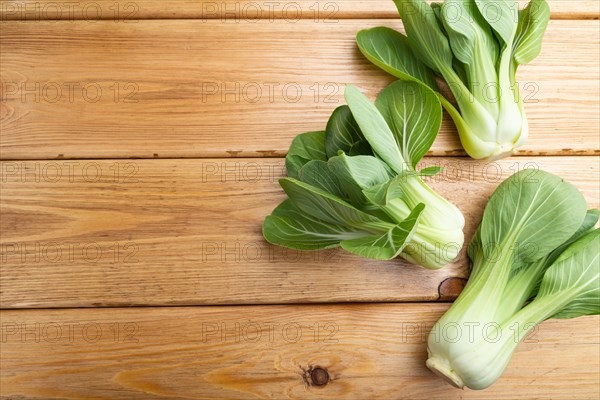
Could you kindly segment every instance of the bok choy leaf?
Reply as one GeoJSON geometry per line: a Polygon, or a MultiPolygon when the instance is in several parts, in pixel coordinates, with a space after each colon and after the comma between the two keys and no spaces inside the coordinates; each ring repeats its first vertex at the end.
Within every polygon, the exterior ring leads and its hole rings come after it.
{"type": "Polygon", "coordinates": [[[455,386],[482,389],[489,387],[502,375],[519,343],[531,329],[548,318],[569,318],[600,313],[600,230],[594,228],[598,220],[599,210],[586,211],[586,203],[582,195],[575,187],[556,176],[540,170],[524,170],[514,175],[500,185],[486,206],[482,221],[469,248],[469,256],[472,262],[471,275],[464,290],[446,313],[435,325],[429,336],[427,366],[455,386]]]}
{"type": "Polygon", "coordinates": [[[398,81],[384,90],[374,104],[356,88],[350,85],[346,88],[345,95],[348,104],[335,109],[324,132],[313,132],[299,135],[292,143],[285,162],[289,177],[279,181],[288,197],[263,223],[263,233],[269,243],[301,250],[314,250],[323,248],[340,247],[354,254],[375,259],[390,259],[400,256],[413,263],[432,269],[440,268],[455,258],[464,241],[463,233],[464,219],[459,210],[428,187],[420,177],[440,172],[435,168],[419,172],[416,167],[433,143],[441,124],[442,109],[436,94],[421,83],[398,81]]]}
{"type": "Polygon", "coordinates": [[[357,45],[366,58],[387,72],[401,79],[421,82],[436,92],[443,106],[454,120],[464,149],[473,158],[490,160],[508,156],[524,143],[528,135],[528,125],[516,79],[517,66],[533,61],[540,52],[544,33],[550,19],[550,11],[546,0],[532,0],[524,10],[518,12],[518,2],[511,0],[446,0],[442,3],[429,4],[424,0],[394,0],[403,21],[406,35],[388,28],[380,27],[360,31],[357,35],[357,45]],[[453,95],[447,99],[441,92],[436,78],[442,79],[453,95]]]}

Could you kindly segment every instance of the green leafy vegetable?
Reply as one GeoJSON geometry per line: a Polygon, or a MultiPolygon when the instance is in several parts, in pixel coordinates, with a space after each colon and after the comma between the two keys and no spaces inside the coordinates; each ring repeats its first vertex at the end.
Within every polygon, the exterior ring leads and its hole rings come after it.
{"type": "Polygon", "coordinates": [[[550,17],[550,9],[546,1],[532,0],[524,10],[519,15],[519,21],[513,54],[514,60],[516,63],[521,65],[530,63],[538,56],[541,51],[542,40],[550,17]]]}
{"type": "Polygon", "coordinates": [[[360,31],[357,35],[357,43],[361,51],[371,62],[400,79],[421,82],[435,91],[441,103],[455,122],[463,147],[470,156],[477,159],[495,159],[507,156],[524,143],[528,135],[528,126],[516,79],[516,73],[518,66],[532,61],[540,53],[543,38],[550,16],[550,10],[545,0],[532,0],[524,10],[518,12],[518,2],[511,0],[450,0],[429,5],[425,0],[394,0],[403,21],[406,35],[388,28],[380,27],[360,31]],[[439,90],[436,77],[442,78],[451,92],[453,98],[445,98],[439,90]]]}
{"type": "Polygon", "coordinates": [[[534,326],[549,318],[569,318],[600,313],[600,250],[599,229],[593,230],[600,213],[596,210],[586,211],[586,203],[582,195],[575,187],[556,176],[540,170],[525,170],[514,175],[499,186],[486,207],[482,221],[469,248],[469,256],[472,262],[471,276],[464,290],[448,311],[434,326],[428,340],[429,357],[427,366],[456,386],[483,389],[491,385],[501,376],[518,344],[534,326]]]}
{"type": "Polygon", "coordinates": [[[326,130],[326,139],[325,144],[327,157],[335,157],[340,150],[349,155],[370,154],[370,147],[359,128],[348,106],[341,106],[334,111],[328,122],[326,130]]]}
{"type": "Polygon", "coordinates": [[[442,115],[439,101],[433,92],[423,90],[421,85],[413,84],[403,85],[403,91],[391,86],[383,90],[378,97],[375,104],[377,108],[394,134],[394,138],[401,152],[403,160],[409,163],[413,170],[431,147],[441,125],[442,115]],[[420,100],[418,104],[415,99],[418,95],[420,100]],[[416,91],[422,91],[423,95],[416,91]]]}
{"type": "Polygon", "coordinates": [[[324,146],[326,136],[324,131],[320,131],[318,132],[310,132],[297,136],[293,141],[286,158],[286,169],[289,177],[296,177],[301,168],[310,161],[315,160],[321,160],[326,161],[327,157],[324,146]]]}
{"type": "Polygon", "coordinates": [[[400,256],[414,263],[433,269],[440,268],[455,258],[463,243],[464,218],[458,209],[430,189],[421,178],[441,172],[436,166],[418,172],[415,168],[431,146],[441,125],[442,109],[436,94],[421,83],[398,81],[384,90],[373,105],[356,87],[347,86],[345,94],[348,105],[339,107],[331,116],[325,132],[315,132],[299,135],[293,142],[286,160],[288,177],[279,181],[288,197],[263,223],[264,237],[271,243],[299,250],[314,250],[338,246],[354,254],[375,259],[390,259],[400,256]]]}
{"type": "Polygon", "coordinates": [[[358,44],[362,52],[368,60],[392,75],[405,80],[411,80],[420,81],[431,87],[436,87],[436,83],[435,76],[430,69],[415,56],[408,43],[407,37],[392,29],[385,27],[377,27],[369,30],[369,35],[359,34],[357,37],[358,44]],[[407,54],[407,57],[403,57],[402,54],[407,54]]]}

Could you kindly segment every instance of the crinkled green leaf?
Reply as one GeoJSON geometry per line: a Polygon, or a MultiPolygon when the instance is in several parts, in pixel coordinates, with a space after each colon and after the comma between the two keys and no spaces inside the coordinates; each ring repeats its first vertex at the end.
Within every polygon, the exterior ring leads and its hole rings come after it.
{"type": "Polygon", "coordinates": [[[410,47],[418,56],[425,65],[439,73],[444,68],[452,65],[453,57],[448,40],[438,24],[435,14],[429,4],[423,0],[394,0],[402,19],[410,47]]]}
{"type": "Polygon", "coordinates": [[[368,154],[372,153],[359,127],[351,113],[350,109],[346,104],[335,109],[328,121],[326,129],[326,152],[328,158],[336,156],[341,151],[347,154],[359,151],[368,154]]]}
{"type": "Polygon", "coordinates": [[[474,59],[475,47],[476,49],[479,34],[478,27],[471,19],[468,8],[463,0],[446,0],[443,4],[441,10],[442,21],[445,27],[452,50],[457,59],[466,64],[471,64],[474,59]]]}
{"type": "Polygon", "coordinates": [[[368,143],[366,139],[361,141],[354,144],[350,149],[348,153],[348,155],[352,156],[365,155],[373,155],[373,152],[369,143],[368,143]]]}
{"type": "MultiPolygon", "coordinates": [[[[442,20],[446,30],[453,53],[458,60],[464,64],[471,65],[486,57],[490,59],[490,64],[494,64],[498,56],[498,47],[489,26],[480,14],[473,1],[461,0],[446,0],[443,4],[441,10],[442,20]]],[[[488,82],[483,82],[482,85],[488,82]]]]}
{"type": "MultiPolygon", "coordinates": [[[[362,229],[371,224],[375,226],[381,222],[379,219],[359,210],[347,202],[334,195],[316,187],[292,178],[284,178],[280,180],[280,184],[288,196],[292,205],[313,218],[320,220],[324,222],[339,225],[346,225],[350,227],[362,229]]],[[[376,228],[373,232],[377,232],[376,228]]]]}
{"type": "Polygon", "coordinates": [[[370,258],[384,260],[389,260],[397,257],[410,241],[417,227],[419,218],[424,208],[424,204],[419,204],[406,219],[383,234],[369,236],[353,239],[349,239],[341,242],[341,247],[354,254],[370,258]]]}
{"type": "Polygon", "coordinates": [[[363,193],[368,200],[373,204],[382,207],[387,205],[389,200],[388,197],[388,190],[392,181],[391,179],[390,181],[376,185],[370,188],[363,190],[363,193]]]}
{"type": "Polygon", "coordinates": [[[424,168],[419,171],[418,175],[424,177],[431,177],[436,175],[442,172],[443,171],[443,167],[437,166],[432,166],[430,167],[424,168]]]}
{"type": "Polygon", "coordinates": [[[406,80],[416,80],[424,83],[433,89],[437,91],[437,84],[433,72],[417,58],[411,48],[405,35],[392,29],[385,27],[377,27],[359,31],[357,35],[357,43],[360,50],[365,57],[374,64],[395,77],[406,80]]]}
{"type": "Polygon", "coordinates": [[[396,81],[383,90],[378,97],[375,104],[391,130],[404,160],[414,169],[418,163],[430,149],[440,129],[442,120],[442,107],[436,94],[430,89],[420,83],[412,82],[396,81]]]}
{"type": "Polygon", "coordinates": [[[434,13],[439,26],[443,33],[447,36],[447,33],[443,23],[442,16],[442,9],[443,3],[432,2],[430,5],[434,13]]]}
{"type": "Polygon", "coordinates": [[[315,132],[310,132],[299,135],[293,140],[285,160],[287,175],[290,177],[297,177],[300,169],[307,163],[313,160],[321,160],[326,161],[327,159],[325,144],[326,135],[324,131],[319,131],[315,132]]]}
{"type": "Polygon", "coordinates": [[[351,253],[375,259],[388,260],[398,256],[410,240],[417,226],[419,217],[424,207],[421,203],[409,216],[399,224],[393,224],[382,221],[353,207],[342,200],[320,189],[291,178],[283,178],[280,183],[290,198],[277,207],[272,214],[266,218],[263,224],[263,235],[270,243],[299,250],[316,250],[340,246],[351,253]]]}
{"type": "Polygon", "coordinates": [[[521,308],[527,300],[535,296],[538,292],[544,273],[569,246],[587,234],[596,224],[599,218],[599,214],[598,210],[589,210],[586,214],[584,221],[575,234],[543,258],[533,263],[528,263],[520,261],[518,265],[512,268],[510,279],[504,291],[503,299],[503,304],[496,314],[497,319],[502,321],[508,318],[521,308]]]}
{"type": "Polygon", "coordinates": [[[514,60],[519,64],[527,64],[535,59],[541,51],[544,34],[550,19],[550,8],[545,0],[531,0],[527,7],[520,13],[518,27],[514,46],[513,55],[514,60]]]}
{"type": "MultiPolygon", "coordinates": [[[[496,70],[496,62],[498,58],[498,45],[490,27],[480,14],[473,1],[459,0],[446,0],[442,8],[442,16],[448,35],[452,50],[456,58],[454,65],[464,65],[464,76],[461,79],[470,92],[466,105],[463,99],[458,99],[462,112],[467,107],[476,102],[485,108],[489,114],[491,125],[497,119],[500,105],[494,95],[490,96],[489,92],[494,93],[498,91],[497,87],[489,86],[496,84],[498,77],[496,70]]],[[[459,68],[454,67],[458,76],[463,75],[459,68]]],[[[479,120],[483,120],[483,115],[479,115],[479,120]]]]}
{"type": "Polygon", "coordinates": [[[387,181],[363,190],[363,193],[371,203],[382,207],[386,206],[392,199],[405,197],[405,191],[403,185],[409,178],[417,174],[411,171],[407,171],[387,181]]]}
{"type": "Polygon", "coordinates": [[[589,233],[599,221],[600,213],[598,209],[592,209],[587,212],[583,222],[577,231],[566,241],[559,246],[548,255],[545,259],[547,266],[553,264],[556,260],[569,246],[577,241],[581,238],[589,233]]]}
{"type": "Polygon", "coordinates": [[[483,17],[502,40],[506,44],[512,44],[517,30],[518,22],[518,2],[511,0],[474,0],[480,12],[483,17]]]}
{"type": "Polygon", "coordinates": [[[566,249],[547,271],[544,275],[536,300],[549,296],[558,296],[562,299],[570,299],[567,305],[563,306],[560,311],[551,316],[555,318],[574,318],[579,316],[600,314],[600,229],[596,229],[578,240],[566,249]]]}
{"type": "MultiPolygon", "coordinates": [[[[545,271],[564,251],[568,247],[583,236],[590,232],[590,231],[597,223],[599,219],[599,210],[594,209],[587,212],[583,222],[576,232],[567,240],[542,259],[535,262],[536,263],[543,263],[542,271],[545,271]]],[[[530,266],[530,263],[523,263],[522,268],[513,268],[513,276],[517,275],[530,266]]],[[[541,275],[539,280],[538,285],[541,281],[541,275]]]]}
{"type": "Polygon", "coordinates": [[[361,207],[365,205],[366,199],[362,192],[363,189],[389,180],[392,175],[391,171],[384,162],[379,159],[372,156],[348,156],[342,153],[340,156],[336,156],[331,158],[326,162],[318,160],[312,161],[305,165],[300,171],[299,176],[299,180],[314,186],[349,202],[356,207],[361,207]]]}
{"type": "Polygon", "coordinates": [[[394,175],[389,167],[381,160],[372,156],[349,156],[342,154],[340,156],[332,157],[328,162],[333,173],[337,176],[344,186],[354,186],[358,192],[389,180],[394,175]]]}
{"type": "Polygon", "coordinates": [[[345,198],[346,194],[336,174],[331,170],[328,162],[320,160],[312,160],[303,166],[299,171],[297,179],[308,184],[316,187],[341,198],[345,198]]]}
{"type": "Polygon", "coordinates": [[[496,257],[490,253],[498,248],[511,248],[519,261],[532,262],[542,258],[574,234],[584,221],[587,209],[585,199],[579,190],[559,177],[541,170],[527,169],[515,174],[500,185],[486,206],[480,229],[481,241],[485,257],[496,257]]]}
{"type": "Polygon", "coordinates": [[[263,226],[263,234],[266,240],[272,244],[299,250],[317,250],[335,247],[339,247],[340,241],[354,239],[366,236],[371,236],[372,232],[355,228],[344,224],[334,224],[330,222],[325,222],[311,216],[305,212],[299,210],[293,206],[290,200],[286,200],[277,207],[270,216],[266,217],[263,226]]]}
{"type": "Polygon", "coordinates": [[[388,126],[384,118],[373,103],[355,87],[352,85],[347,85],[345,92],[345,97],[355,119],[368,142],[376,155],[388,164],[391,169],[398,173],[402,172],[405,166],[405,163],[395,139],[394,135],[388,126]]]}

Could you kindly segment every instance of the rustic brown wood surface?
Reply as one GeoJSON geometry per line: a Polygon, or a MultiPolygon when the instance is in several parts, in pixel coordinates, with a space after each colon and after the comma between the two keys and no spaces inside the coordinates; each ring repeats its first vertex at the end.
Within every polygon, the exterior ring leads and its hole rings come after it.
{"type": "MultiPolygon", "coordinates": [[[[460,281],[467,277],[467,260],[464,252],[456,262],[438,271],[429,271],[400,261],[380,262],[349,255],[341,250],[301,253],[270,246],[262,239],[261,222],[285,196],[276,181],[283,175],[283,161],[274,159],[202,160],[6,161],[1,163],[3,268],[1,307],[77,307],[126,305],[233,304],[356,301],[417,301],[455,298],[461,288],[460,281]]],[[[519,157],[488,164],[460,158],[429,158],[423,164],[445,166],[445,173],[428,181],[435,190],[458,206],[465,214],[467,243],[479,221],[487,199],[502,180],[521,169],[540,168],[560,175],[582,189],[591,208],[600,206],[598,187],[600,176],[599,157],[519,157]]]]}
{"type": "MultiPolygon", "coordinates": [[[[330,111],[343,103],[343,85],[353,82],[373,98],[392,78],[366,62],[353,41],[357,30],[382,24],[403,30],[392,0],[257,2],[249,0],[87,0],[74,2],[47,0],[0,0],[0,217],[0,345],[0,399],[276,399],[596,399],[600,390],[600,317],[546,321],[522,344],[500,382],[483,392],[453,390],[425,368],[427,333],[435,322],[461,290],[469,273],[464,250],[454,263],[436,272],[403,263],[365,260],[336,250],[302,254],[270,246],[261,238],[260,222],[284,196],[276,181],[283,175],[283,156],[296,133],[323,128],[330,111]]],[[[501,180],[523,168],[540,168],[560,175],[580,188],[591,207],[600,207],[600,25],[598,0],[548,0],[553,13],[541,56],[518,72],[531,127],[531,138],[515,157],[488,164],[457,157],[464,154],[448,118],[424,166],[443,165],[446,172],[427,181],[434,189],[458,205],[467,219],[467,244],[488,199],[501,180]]]]}
{"type": "MultiPolygon", "coordinates": [[[[5,159],[37,159],[78,158],[280,156],[285,154],[292,138],[300,132],[323,129],[332,110],[343,103],[344,84],[353,83],[373,97],[393,78],[366,62],[357,49],[353,38],[359,29],[383,24],[400,28],[399,20],[341,20],[331,23],[302,20],[295,24],[280,20],[231,24],[218,21],[162,20],[119,24],[99,21],[76,21],[4,22],[1,30],[3,98],[0,125],[2,132],[0,156],[5,159]]],[[[523,155],[567,155],[600,154],[598,104],[600,93],[600,21],[552,21],[545,38],[542,54],[531,64],[520,69],[520,85],[530,123],[531,138],[517,153],[523,155]]],[[[464,155],[452,124],[447,120],[430,155],[464,155]]]]}
{"type": "Polygon", "coordinates": [[[117,309],[37,310],[2,312],[3,336],[1,368],[3,398],[134,399],[311,399],[542,399],[595,399],[598,393],[600,320],[598,316],[545,322],[520,346],[503,377],[491,388],[483,392],[462,391],[445,384],[425,368],[426,338],[432,325],[448,306],[441,304],[371,304],[365,305],[262,306],[117,309]]]}
{"type": "MultiPolygon", "coordinates": [[[[118,21],[133,19],[181,19],[185,18],[204,19],[250,20],[255,19],[287,19],[291,20],[304,19],[384,18],[397,18],[398,13],[393,1],[365,0],[342,0],[334,1],[296,0],[292,1],[212,0],[92,0],[73,2],[50,0],[0,0],[0,20],[88,20],[105,19],[118,21]]],[[[552,19],[597,19],[600,13],[597,0],[548,0],[552,13],[552,19]]],[[[519,7],[524,7],[529,1],[519,0],[519,7]]]]}

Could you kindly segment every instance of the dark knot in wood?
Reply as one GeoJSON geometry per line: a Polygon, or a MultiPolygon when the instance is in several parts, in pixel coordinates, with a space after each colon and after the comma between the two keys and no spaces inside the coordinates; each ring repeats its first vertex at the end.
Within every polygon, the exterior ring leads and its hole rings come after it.
{"type": "Polygon", "coordinates": [[[330,379],[329,374],[327,370],[320,367],[313,367],[309,372],[310,380],[310,384],[313,386],[322,386],[326,385],[329,381],[330,379]]]}

